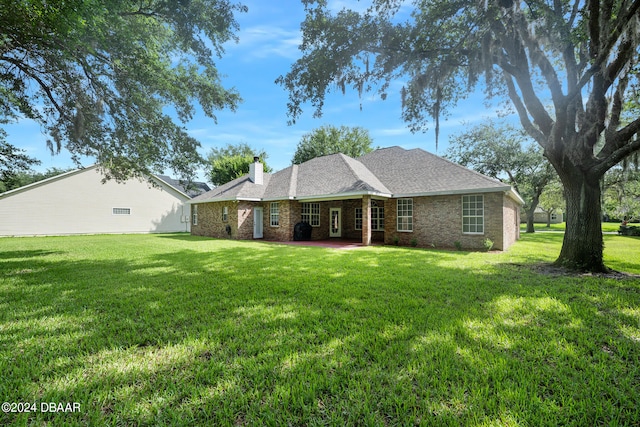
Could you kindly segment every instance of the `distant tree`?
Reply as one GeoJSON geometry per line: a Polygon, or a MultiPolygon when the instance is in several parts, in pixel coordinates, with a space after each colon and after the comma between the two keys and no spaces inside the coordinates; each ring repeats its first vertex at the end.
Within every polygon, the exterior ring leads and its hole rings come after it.
{"type": "Polygon", "coordinates": [[[255,150],[245,143],[241,143],[236,145],[230,144],[221,148],[213,148],[208,155],[207,168],[210,181],[214,186],[219,186],[248,173],[250,168],[250,164],[254,162],[254,157],[259,157],[265,172],[270,172],[273,170],[265,163],[268,156],[264,150],[259,151],[255,150]]]}
{"type": "Polygon", "coordinates": [[[332,154],[341,153],[354,158],[359,157],[373,150],[372,145],[373,141],[366,129],[359,127],[349,127],[345,126],[337,127],[329,125],[325,125],[310,132],[304,135],[298,145],[292,161],[293,164],[299,164],[314,158],[332,154]]]}
{"type": "Polygon", "coordinates": [[[239,29],[233,13],[246,11],[246,7],[223,0],[200,0],[178,1],[156,0],[132,1],[115,0],[97,1],[74,0],[56,1],[34,0],[30,1],[3,1],[0,11],[0,117],[10,118],[25,117],[37,121],[48,136],[47,144],[54,154],[66,149],[76,160],[81,156],[93,157],[105,170],[108,177],[123,179],[133,176],[147,176],[170,168],[183,177],[192,176],[202,160],[197,151],[199,144],[182,126],[193,116],[196,103],[208,117],[215,119],[215,111],[224,108],[235,108],[240,99],[235,90],[224,89],[214,59],[222,55],[224,42],[237,39],[234,32],[239,29]],[[176,122],[167,112],[175,112],[176,122]]]}
{"type": "Polygon", "coordinates": [[[539,199],[548,183],[552,181],[556,175],[551,165],[544,160],[541,148],[522,131],[507,125],[498,125],[493,122],[489,121],[450,138],[447,152],[445,157],[464,166],[471,168],[483,174],[497,179],[506,180],[523,198],[525,202],[524,208],[527,215],[527,233],[534,233],[534,212],[539,203],[539,199]]]}
{"type": "Polygon", "coordinates": [[[608,171],[603,180],[603,211],[606,216],[612,219],[621,220],[634,220],[640,218],[640,170],[636,169],[636,166],[620,165],[608,171]]]}
{"type": "Polygon", "coordinates": [[[16,187],[15,182],[18,176],[23,173],[29,171],[31,166],[40,164],[40,161],[25,154],[24,150],[18,148],[6,142],[5,139],[6,134],[4,130],[0,128],[0,192],[8,191],[16,187]]]}
{"type": "Polygon", "coordinates": [[[566,203],[563,194],[563,190],[561,182],[555,178],[546,186],[539,199],[539,206],[547,215],[547,228],[549,228],[551,224],[551,218],[553,214],[558,212],[565,207],[566,203]]]}

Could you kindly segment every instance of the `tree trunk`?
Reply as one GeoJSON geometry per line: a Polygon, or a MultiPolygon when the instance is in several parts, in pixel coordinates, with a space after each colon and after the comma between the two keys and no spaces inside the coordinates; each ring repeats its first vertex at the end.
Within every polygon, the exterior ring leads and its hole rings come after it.
{"type": "Polygon", "coordinates": [[[551,211],[548,211],[547,214],[547,228],[550,228],[551,226],[551,215],[552,215],[551,211]]]}
{"type": "Polygon", "coordinates": [[[601,224],[601,191],[598,179],[588,178],[582,173],[574,170],[573,173],[561,177],[564,186],[567,210],[566,227],[561,253],[555,264],[576,270],[595,272],[604,272],[608,271],[603,262],[603,240],[601,224]]]}
{"type": "Polygon", "coordinates": [[[529,208],[526,212],[527,212],[527,222],[526,233],[533,233],[535,232],[534,223],[534,214],[535,210],[537,207],[539,202],[539,198],[538,195],[534,195],[531,204],[529,208]]]}

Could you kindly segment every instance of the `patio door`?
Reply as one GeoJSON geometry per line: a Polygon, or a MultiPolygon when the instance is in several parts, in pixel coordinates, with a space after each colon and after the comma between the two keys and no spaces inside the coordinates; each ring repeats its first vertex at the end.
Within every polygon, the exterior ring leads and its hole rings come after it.
{"type": "Polygon", "coordinates": [[[341,237],[341,208],[330,208],[330,237],[341,237]]]}
{"type": "Polygon", "coordinates": [[[253,238],[256,239],[263,238],[263,207],[254,207],[253,210],[254,217],[253,220],[253,238]]]}

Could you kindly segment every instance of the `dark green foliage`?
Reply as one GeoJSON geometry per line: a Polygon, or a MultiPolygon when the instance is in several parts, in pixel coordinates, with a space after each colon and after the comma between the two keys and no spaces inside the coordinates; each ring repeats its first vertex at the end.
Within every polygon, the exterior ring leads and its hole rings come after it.
{"type": "Polygon", "coordinates": [[[229,144],[222,148],[213,148],[208,155],[207,168],[210,181],[215,187],[226,183],[234,179],[249,173],[250,166],[254,161],[255,156],[259,157],[260,161],[263,165],[264,172],[270,172],[273,170],[265,163],[268,156],[264,150],[259,151],[255,150],[245,143],[241,143],[236,145],[229,144]]]}
{"type": "Polygon", "coordinates": [[[621,225],[618,231],[619,234],[626,236],[640,236],[640,227],[636,226],[621,225]]]}
{"type": "Polygon", "coordinates": [[[0,111],[8,118],[25,117],[38,121],[49,138],[47,143],[54,154],[66,148],[76,160],[79,156],[94,157],[107,171],[108,176],[119,179],[172,169],[181,177],[189,177],[199,165],[198,142],[188,134],[182,124],[192,118],[196,102],[205,114],[215,120],[215,110],[235,107],[240,99],[236,91],[223,88],[214,60],[223,53],[222,43],[235,39],[234,32],[238,28],[233,14],[247,9],[226,0],[195,0],[179,1],[153,0],[132,2],[123,0],[90,1],[72,0],[62,2],[40,1],[5,1],[0,9],[0,111]],[[181,123],[174,123],[167,113],[170,106],[181,123]]]}
{"type": "Polygon", "coordinates": [[[26,173],[34,165],[40,164],[39,160],[27,156],[24,151],[6,142],[4,138],[6,134],[4,130],[0,128],[0,192],[8,191],[21,185],[17,185],[20,175],[26,173]]]}
{"type": "Polygon", "coordinates": [[[368,153],[373,150],[372,144],[373,142],[367,130],[360,127],[350,127],[344,126],[338,127],[327,125],[316,129],[309,133],[304,135],[298,145],[292,161],[293,164],[299,164],[314,158],[337,153],[341,153],[351,157],[356,158],[368,153]]]}

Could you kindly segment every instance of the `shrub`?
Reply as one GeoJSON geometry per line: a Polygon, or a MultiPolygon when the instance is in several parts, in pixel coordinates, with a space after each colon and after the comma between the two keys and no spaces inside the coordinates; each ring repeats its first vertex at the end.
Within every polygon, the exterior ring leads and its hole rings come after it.
{"type": "Polygon", "coordinates": [[[411,246],[413,247],[417,247],[418,243],[417,239],[415,238],[413,238],[410,242],[411,246]]]}
{"type": "Polygon", "coordinates": [[[455,241],[454,244],[455,248],[459,251],[463,250],[462,249],[462,245],[460,241],[455,241]]]}
{"type": "Polygon", "coordinates": [[[634,226],[629,226],[621,225],[618,231],[619,234],[627,236],[640,236],[640,227],[634,226]]]}
{"type": "Polygon", "coordinates": [[[398,236],[394,236],[393,238],[393,242],[396,246],[400,244],[399,243],[400,240],[398,236]]]}
{"type": "Polygon", "coordinates": [[[491,239],[487,238],[486,237],[483,241],[483,247],[485,251],[490,251],[493,247],[494,243],[491,239]]]}

